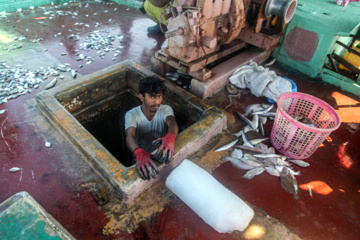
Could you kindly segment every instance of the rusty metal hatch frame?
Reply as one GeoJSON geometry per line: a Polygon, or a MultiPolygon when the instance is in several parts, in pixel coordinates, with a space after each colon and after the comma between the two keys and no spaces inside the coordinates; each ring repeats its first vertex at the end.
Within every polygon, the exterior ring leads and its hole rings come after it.
{"type": "Polygon", "coordinates": [[[165,82],[167,89],[166,94],[171,94],[174,99],[179,102],[178,108],[183,102],[188,106],[192,106],[201,112],[201,116],[199,120],[187,128],[178,135],[175,146],[175,155],[173,160],[168,164],[164,164],[158,165],[160,172],[156,179],[149,181],[142,180],[139,176],[135,165],[126,167],[117,159],[94,137],[85,128],[71,113],[75,111],[81,111],[81,105],[86,108],[91,106],[93,102],[104,101],[104,94],[115,95],[128,87],[137,93],[138,81],[145,76],[156,76],[161,77],[149,70],[131,60],[126,61],[116,64],[107,68],[66,83],[50,90],[46,90],[36,95],[36,101],[39,109],[57,129],[59,129],[66,138],[107,181],[121,196],[124,201],[129,202],[138,196],[141,192],[169,174],[171,170],[183,160],[198,150],[207,143],[209,139],[216,135],[226,128],[227,120],[226,114],[222,110],[204,103],[198,98],[176,85],[168,81],[165,82]],[[91,97],[84,97],[84,94],[91,94],[91,97]],[[119,81],[119,79],[125,79],[125,81],[119,81]]]}

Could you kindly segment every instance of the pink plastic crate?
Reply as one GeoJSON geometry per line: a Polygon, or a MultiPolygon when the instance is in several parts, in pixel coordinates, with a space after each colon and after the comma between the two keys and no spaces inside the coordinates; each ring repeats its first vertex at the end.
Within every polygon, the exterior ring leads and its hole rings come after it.
{"type": "Polygon", "coordinates": [[[305,159],[311,156],[329,135],[340,126],[341,122],[340,117],[334,109],[322,100],[307,94],[296,92],[289,92],[281,95],[277,102],[278,107],[275,119],[270,138],[271,143],[278,151],[284,155],[294,159],[305,159]],[[294,119],[295,116],[307,117],[316,127],[305,124],[294,119]]]}

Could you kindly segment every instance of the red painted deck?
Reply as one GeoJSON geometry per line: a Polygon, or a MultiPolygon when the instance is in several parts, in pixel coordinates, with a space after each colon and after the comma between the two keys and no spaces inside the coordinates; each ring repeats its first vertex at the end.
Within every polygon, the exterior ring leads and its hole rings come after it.
{"type": "MultiPolygon", "coordinates": [[[[52,126],[37,108],[34,98],[37,93],[44,90],[45,82],[40,87],[27,94],[0,105],[0,109],[6,109],[5,113],[0,115],[1,136],[0,141],[0,203],[19,191],[27,191],[58,221],[77,239],[240,239],[239,233],[219,234],[207,225],[190,209],[176,197],[169,197],[169,203],[164,210],[142,222],[137,229],[110,231],[107,227],[112,218],[119,220],[122,216],[117,214],[123,205],[99,206],[99,201],[93,195],[91,189],[96,184],[100,184],[103,180],[69,144],[58,130],[52,126]],[[23,169],[15,173],[7,171],[13,167],[19,167],[23,169]],[[45,140],[53,143],[50,148],[45,147],[45,140]]],[[[357,239],[360,233],[360,154],[358,150],[360,139],[360,98],[342,91],[338,88],[297,76],[274,67],[278,75],[292,79],[296,82],[299,92],[305,92],[324,100],[336,109],[342,120],[341,125],[308,160],[311,166],[301,170],[301,175],[296,177],[301,189],[300,198],[297,202],[280,186],[279,179],[264,173],[249,181],[241,178],[245,171],[234,168],[230,163],[225,163],[214,170],[213,175],[224,185],[250,204],[259,208],[282,223],[291,231],[304,239],[357,239]],[[309,196],[306,184],[313,188],[313,197],[309,196]]],[[[86,4],[61,7],[65,11],[77,12],[77,16],[69,15],[59,15],[54,20],[43,19],[46,26],[39,23],[38,17],[49,17],[40,9],[33,13],[27,12],[9,14],[3,28],[14,30],[30,39],[43,38],[39,46],[47,52],[24,47],[20,50],[14,50],[9,57],[8,53],[0,56],[0,60],[6,60],[8,65],[22,64],[36,68],[31,62],[35,58],[45,64],[48,58],[59,63],[68,63],[81,74],[85,75],[127,59],[132,59],[145,66],[149,66],[151,58],[155,51],[166,45],[165,39],[160,36],[147,35],[146,28],[154,24],[146,16],[133,9],[115,4],[94,3],[85,8],[86,4]],[[101,60],[96,51],[89,51],[95,60],[92,64],[81,63],[84,67],[80,68],[74,50],[79,48],[79,41],[75,42],[67,37],[73,32],[77,22],[88,23],[90,27],[80,27],[79,33],[84,38],[90,30],[107,30],[112,34],[123,34],[123,41],[117,44],[124,46],[120,55],[113,61],[113,52],[101,60]]],[[[231,113],[236,109],[241,112],[248,104],[267,101],[263,98],[257,98],[248,93],[243,93],[239,99],[233,98],[233,104],[225,109],[231,113]]],[[[224,108],[230,103],[226,91],[223,90],[205,102],[224,108]]],[[[235,116],[236,122],[228,128],[234,132],[243,125],[235,116]]],[[[271,130],[271,123],[267,123],[265,131],[269,134],[271,130]]],[[[109,193],[113,199],[116,195],[109,193]]],[[[66,80],[57,84],[63,84],[66,80]]]]}

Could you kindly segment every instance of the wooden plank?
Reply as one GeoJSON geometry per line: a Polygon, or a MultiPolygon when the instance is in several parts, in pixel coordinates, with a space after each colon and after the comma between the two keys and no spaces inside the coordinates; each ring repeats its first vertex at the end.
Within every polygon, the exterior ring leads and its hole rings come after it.
{"type": "Polygon", "coordinates": [[[222,58],[246,46],[246,43],[240,40],[235,40],[231,43],[223,46],[224,48],[218,51],[208,55],[207,58],[205,57],[199,59],[189,63],[183,65],[188,65],[190,73],[198,70],[202,68],[206,65],[222,58]]]}

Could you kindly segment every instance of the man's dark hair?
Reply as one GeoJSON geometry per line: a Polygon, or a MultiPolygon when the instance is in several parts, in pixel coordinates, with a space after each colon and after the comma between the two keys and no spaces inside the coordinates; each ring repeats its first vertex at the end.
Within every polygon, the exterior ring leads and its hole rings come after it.
{"type": "Polygon", "coordinates": [[[145,93],[147,93],[152,96],[160,93],[164,94],[166,87],[164,81],[156,77],[146,77],[142,79],[141,79],[139,83],[139,93],[145,96],[145,93]]]}

